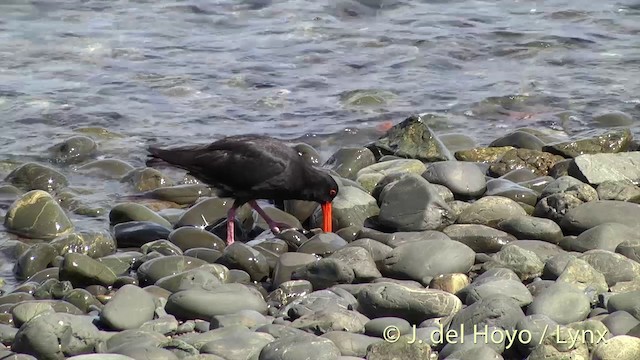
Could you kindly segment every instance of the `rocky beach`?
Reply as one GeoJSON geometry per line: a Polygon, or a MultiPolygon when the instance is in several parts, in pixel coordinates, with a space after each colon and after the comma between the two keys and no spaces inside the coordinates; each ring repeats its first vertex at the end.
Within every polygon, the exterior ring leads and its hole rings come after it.
{"type": "Polygon", "coordinates": [[[176,170],[136,167],[118,158],[96,159],[97,145],[90,136],[74,136],[50,148],[49,161],[21,163],[7,174],[0,189],[6,211],[0,253],[5,264],[12,264],[0,297],[0,359],[94,359],[277,360],[500,359],[637,359],[640,354],[640,232],[639,145],[627,128],[611,129],[593,137],[559,140],[527,127],[498,136],[490,145],[465,147],[464,134],[440,137],[429,126],[429,118],[415,115],[396,122],[386,133],[366,145],[342,147],[325,160],[309,144],[293,144],[304,159],[330,170],[340,182],[340,191],[333,204],[333,233],[319,231],[320,213],[317,203],[294,201],[266,208],[269,216],[292,227],[275,236],[253,210],[244,205],[236,219],[237,242],[227,247],[224,240],[229,199],[215,197],[215,190],[176,170]],[[75,200],[71,173],[81,173],[99,180],[114,179],[130,189],[102,214],[75,200]],[[79,227],[73,219],[105,216],[105,226],[79,227]]]}

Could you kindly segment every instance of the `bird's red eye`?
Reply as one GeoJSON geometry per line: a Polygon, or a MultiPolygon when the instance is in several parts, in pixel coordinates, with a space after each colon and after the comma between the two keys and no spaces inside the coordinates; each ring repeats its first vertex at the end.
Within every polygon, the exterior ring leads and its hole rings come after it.
{"type": "Polygon", "coordinates": [[[337,192],[335,189],[331,189],[329,192],[329,195],[333,197],[334,196],[336,196],[337,192]]]}

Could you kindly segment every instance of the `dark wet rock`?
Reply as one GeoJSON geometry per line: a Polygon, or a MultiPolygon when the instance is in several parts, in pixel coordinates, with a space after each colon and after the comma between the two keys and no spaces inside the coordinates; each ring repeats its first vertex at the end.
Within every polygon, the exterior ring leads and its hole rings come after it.
{"type": "Polygon", "coordinates": [[[402,279],[415,280],[427,286],[434,276],[450,273],[465,273],[469,271],[474,263],[475,253],[471,248],[460,242],[449,240],[425,240],[423,241],[411,242],[399,246],[392,251],[384,261],[383,274],[387,276],[402,279]]]}
{"type": "Polygon", "coordinates": [[[452,294],[456,294],[470,284],[470,279],[466,274],[458,273],[454,273],[450,274],[445,274],[439,275],[433,278],[428,287],[428,288],[432,289],[445,291],[452,294]]]}
{"type": "Polygon", "coordinates": [[[368,148],[362,148],[351,147],[347,148],[342,148],[337,151],[327,160],[323,166],[335,171],[342,177],[354,180],[356,179],[358,173],[361,169],[373,164],[376,162],[374,155],[368,148]]]}
{"type": "Polygon", "coordinates": [[[640,153],[636,152],[626,152],[614,154],[604,154],[580,155],[574,159],[568,170],[570,175],[587,183],[597,185],[607,181],[615,181],[628,180],[637,181],[640,177],[640,171],[636,165],[640,160],[640,153]]]}
{"type": "Polygon", "coordinates": [[[482,265],[483,269],[487,270],[495,268],[507,268],[512,270],[518,275],[521,280],[529,280],[541,275],[544,267],[544,263],[540,259],[534,252],[515,245],[508,245],[503,247],[500,251],[493,255],[491,261],[486,262],[482,265]]]}
{"type": "Polygon", "coordinates": [[[484,196],[498,196],[508,198],[514,201],[526,203],[532,206],[536,204],[539,194],[532,190],[524,186],[518,184],[510,180],[497,178],[487,181],[487,190],[484,196]]]}
{"type": "Polygon", "coordinates": [[[345,331],[330,331],[320,336],[331,340],[339,349],[342,355],[339,359],[343,360],[345,356],[350,356],[360,358],[366,356],[368,346],[374,343],[383,342],[381,338],[369,336],[361,334],[357,334],[345,331]]]}
{"type": "Polygon", "coordinates": [[[28,192],[12,204],[7,211],[4,221],[4,226],[10,232],[25,237],[49,240],[54,238],[74,231],[74,226],[63,209],[59,205],[53,197],[46,192],[41,190],[34,190],[28,192]]]}
{"type": "Polygon", "coordinates": [[[213,291],[195,290],[186,290],[175,293],[170,296],[165,307],[167,312],[182,320],[195,319],[202,319],[206,320],[217,315],[221,315],[232,314],[242,310],[253,310],[265,315],[267,308],[265,300],[255,291],[241,284],[224,284],[217,287],[213,291]]]}
{"type": "Polygon", "coordinates": [[[227,245],[224,241],[212,233],[201,228],[188,226],[184,226],[173,230],[168,236],[168,240],[177,245],[183,251],[194,248],[208,248],[216,250],[222,250],[227,245]]]}
{"type": "Polygon", "coordinates": [[[62,300],[72,304],[78,308],[85,313],[89,312],[93,309],[101,309],[102,305],[94,296],[84,289],[71,289],[62,299],[62,300]]]}
{"type": "Polygon", "coordinates": [[[396,317],[404,319],[413,324],[418,324],[425,320],[429,319],[449,316],[457,313],[462,307],[462,302],[454,295],[443,291],[430,289],[418,289],[391,283],[370,284],[359,292],[357,297],[358,303],[358,310],[370,318],[391,317],[396,317]]]}
{"type": "Polygon", "coordinates": [[[306,359],[310,356],[307,354],[313,354],[314,360],[338,360],[340,356],[340,351],[332,341],[326,338],[304,333],[291,336],[287,336],[281,337],[270,343],[265,346],[260,353],[258,360],[299,360],[306,359]]]}
{"type": "Polygon", "coordinates": [[[492,164],[497,162],[508,152],[516,148],[509,146],[504,147],[479,147],[471,149],[459,151],[455,152],[455,158],[460,161],[465,161],[481,163],[487,163],[492,164]]]}
{"type": "Polygon", "coordinates": [[[632,139],[632,135],[630,129],[623,129],[608,132],[601,135],[589,138],[585,138],[573,141],[562,142],[546,145],[543,150],[547,152],[559,155],[568,158],[575,158],[581,155],[586,154],[616,153],[628,151],[630,143],[632,139]]]}
{"type": "MultiPolygon", "coordinates": [[[[337,196],[332,203],[333,211],[332,215],[333,223],[333,227],[337,230],[353,226],[362,226],[368,218],[378,215],[380,211],[376,199],[364,191],[354,186],[342,186],[337,196]]],[[[322,213],[319,207],[314,213],[311,220],[311,226],[320,227],[322,223],[322,213]]]]}
{"type": "Polygon", "coordinates": [[[127,202],[125,203],[120,203],[114,206],[109,213],[110,224],[113,225],[134,221],[143,221],[156,223],[170,229],[172,225],[166,220],[147,207],[136,203],[127,202]]]}
{"type": "Polygon", "coordinates": [[[557,278],[557,282],[564,282],[572,284],[577,288],[584,291],[588,288],[593,288],[598,293],[603,293],[608,291],[609,287],[604,275],[598,271],[585,261],[577,258],[574,258],[569,260],[567,264],[557,278]]]}
{"type": "Polygon", "coordinates": [[[560,225],[567,234],[574,234],[578,235],[582,232],[601,224],[608,223],[619,223],[633,227],[637,226],[637,219],[640,218],[640,204],[608,200],[600,200],[582,204],[574,208],[570,209],[562,219],[560,225]]]}
{"type": "Polygon", "coordinates": [[[59,269],[58,267],[50,267],[48,268],[38,272],[25,281],[41,283],[47,280],[48,279],[58,279],[59,269]]]}
{"type": "Polygon", "coordinates": [[[451,155],[447,149],[428,126],[426,121],[419,116],[411,116],[400,123],[394,126],[382,137],[371,145],[386,154],[392,154],[404,158],[412,158],[427,162],[443,161],[452,159],[451,155]]]}
{"type": "Polygon", "coordinates": [[[104,307],[100,314],[100,320],[110,328],[116,330],[138,329],[144,323],[153,319],[156,305],[152,295],[140,288],[134,285],[123,285],[115,294],[104,307]]]}
{"type": "Polygon", "coordinates": [[[381,181],[387,177],[393,178],[395,181],[408,174],[412,174],[421,175],[426,170],[426,166],[422,161],[413,159],[397,159],[378,163],[365,167],[359,171],[357,177],[357,182],[362,185],[362,187],[376,197],[373,190],[378,186],[381,181]]]}
{"type": "Polygon", "coordinates": [[[592,360],[605,360],[609,359],[624,360],[632,360],[637,359],[640,354],[640,341],[637,337],[625,335],[618,335],[604,341],[596,346],[592,354],[592,360]]]}
{"type": "Polygon", "coordinates": [[[128,183],[138,192],[143,192],[153,190],[162,187],[171,186],[173,185],[173,181],[156,169],[147,167],[143,168],[137,168],[130,171],[123,176],[120,181],[123,183],[128,183]]]}
{"type": "Polygon", "coordinates": [[[61,281],[57,278],[45,279],[33,292],[33,296],[37,299],[58,299],[64,297],[67,293],[73,289],[73,285],[68,281],[61,281]]]}
{"type": "Polygon", "coordinates": [[[397,358],[404,359],[429,359],[432,353],[431,348],[428,344],[416,341],[411,343],[412,335],[400,336],[399,341],[391,342],[384,341],[371,344],[367,350],[366,359],[371,360],[384,360],[397,358]]]}
{"type": "Polygon", "coordinates": [[[544,289],[534,299],[527,309],[527,315],[531,315],[538,314],[545,315],[559,324],[563,325],[586,319],[590,311],[590,300],[588,296],[576,286],[572,284],[564,282],[557,282],[544,289]]]}
{"type": "Polygon", "coordinates": [[[18,199],[25,193],[25,192],[12,185],[0,185],[0,203],[9,205],[18,199]]]}
{"type": "Polygon", "coordinates": [[[67,357],[93,352],[95,346],[100,339],[100,334],[97,328],[91,322],[92,318],[83,316],[57,313],[37,317],[33,319],[19,329],[12,347],[13,351],[32,355],[39,359],[47,360],[52,359],[63,359],[67,357]]]}
{"type": "Polygon", "coordinates": [[[455,221],[450,208],[437,192],[434,186],[419,175],[411,174],[402,179],[386,185],[380,196],[380,211],[378,219],[381,224],[397,231],[418,231],[439,229],[451,224],[455,221]]]}
{"type": "MultiPolygon", "coordinates": [[[[228,210],[229,210],[233,203],[232,199],[212,197],[200,201],[186,211],[178,221],[175,226],[175,228],[186,226],[204,227],[215,223],[222,219],[226,219],[228,210]]],[[[242,221],[250,216],[251,212],[250,208],[245,204],[237,210],[237,218],[242,221]]]]}
{"type": "Polygon", "coordinates": [[[146,221],[129,221],[131,222],[122,223],[115,225],[113,229],[115,238],[119,247],[140,247],[145,244],[152,241],[167,239],[171,231],[170,229],[154,222],[146,221]]]}
{"type": "Polygon", "coordinates": [[[14,270],[17,278],[23,280],[32,276],[36,273],[47,268],[49,264],[53,261],[56,255],[58,254],[55,248],[49,244],[45,243],[38,243],[33,245],[19,256],[15,265],[14,270]]]}
{"type": "Polygon", "coordinates": [[[173,255],[175,256],[165,256],[152,259],[145,262],[137,269],[137,272],[141,286],[151,285],[163,277],[199,267],[208,263],[202,260],[185,256],[173,255]]]}
{"type": "Polygon", "coordinates": [[[353,333],[364,333],[364,326],[369,320],[367,317],[356,311],[350,310],[340,307],[334,307],[320,310],[309,314],[304,315],[294,320],[291,324],[292,327],[312,333],[316,335],[321,335],[331,331],[337,331],[341,330],[353,333]]]}
{"type": "Polygon", "coordinates": [[[607,327],[609,331],[613,336],[620,335],[624,335],[637,326],[640,325],[640,321],[626,311],[619,310],[611,312],[610,314],[603,318],[602,323],[607,327]]]}
{"type": "Polygon", "coordinates": [[[507,233],[484,225],[468,224],[456,224],[448,226],[441,231],[453,240],[458,241],[466,245],[477,253],[493,253],[497,252],[505,245],[512,241],[517,240],[514,236],[507,233]]]}
{"type": "Polygon", "coordinates": [[[563,236],[561,228],[553,221],[549,219],[540,218],[528,216],[521,216],[519,217],[514,217],[503,221],[498,224],[498,228],[522,240],[540,240],[555,244],[559,243],[563,236]]]}
{"type": "Polygon", "coordinates": [[[6,176],[5,181],[25,191],[39,190],[51,193],[52,192],[67,187],[69,183],[65,175],[52,168],[37,163],[29,162],[17,168],[6,176]]]}
{"type": "Polygon", "coordinates": [[[516,301],[508,297],[500,295],[494,295],[489,297],[483,298],[479,301],[474,303],[463,309],[453,316],[449,329],[454,330],[454,335],[460,336],[462,334],[472,334],[476,325],[475,329],[484,329],[485,326],[492,327],[501,328],[507,331],[515,330],[516,323],[526,316],[516,301]]]}
{"type": "Polygon", "coordinates": [[[347,242],[334,233],[321,233],[314,236],[304,243],[298,248],[298,252],[310,254],[315,254],[321,256],[327,256],[340,249],[347,245],[347,242]]]}
{"type": "Polygon", "coordinates": [[[510,146],[516,148],[520,148],[541,151],[544,145],[544,142],[534,135],[527,132],[517,130],[508,134],[498,138],[491,142],[489,146],[492,147],[503,147],[510,146]]]}
{"type": "Polygon", "coordinates": [[[279,258],[273,274],[273,286],[276,287],[285,282],[291,280],[291,276],[294,271],[316,261],[317,259],[315,255],[303,253],[284,253],[279,258]]]}
{"type": "Polygon", "coordinates": [[[230,269],[238,269],[246,271],[251,277],[252,281],[261,281],[269,276],[269,267],[266,259],[264,255],[255,249],[242,243],[236,242],[224,249],[222,256],[217,261],[218,263],[223,265],[230,269]]]}
{"type": "Polygon", "coordinates": [[[119,179],[132,170],[134,170],[134,167],[128,163],[117,159],[98,159],[82,165],[77,168],[77,171],[91,175],[111,179],[119,179]]]}
{"type": "Polygon", "coordinates": [[[638,234],[637,229],[622,224],[614,223],[604,223],[593,227],[583,232],[574,239],[565,240],[565,245],[569,247],[569,250],[581,252],[597,249],[614,252],[620,243],[625,242],[630,244],[635,243],[640,244],[640,234],[638,234]]]}
{"type": "Polygon", "coordinates": [[[473,198],[481,196],[486,191],[486,181],[485,176],[478,166],[470,162],[452,161],[440,161],[442,162],[431,163],[427,166],[427,170],[422,175],[429,183],[443,185],[452,191],[454,195],[466,198],[470,197],[473,198]]]}
{"type": "Polygon", "coordinates": [[[115,282],[116,276],[111,269],[102,263],[84,254],[73,253],[69,253],[64,255],[64,260],[60,268],[59,279],[70,281],[76,287],[85,287],[91,285],[97,285],[110,286],[115,282]]]}
{"type": "Polygon", "coordinates": [[[458,224],[479,224],[493,227],[502,221],[513,217],[526,216],[525,210],[513,200],[498,196],[485,196],[475,202],[470,206],[463,210],[457,220],[458,224]]]}
{"type": "Polygon", "coordinates": [[[211,189],[207,186],[202,184],[185,184],[181,185],[161,187],[152,190],[146,193],[145,196],[158,200],[167,201],[181,205],[188,205],[196,203],[201,198],[210,196],[212,193],[211,189]]]}
{"type": "Polygon", "coordinates": [[[627,258],[622,255],[605,250],[589,250],[578,257],[590,264],[594,269],[603,274],[609,286],[615,285],[616,283],[635,280],[640,278],[640,264],[627,258]]]}
{"type": "Polygon", "coordinates": [[[640,187],[636,186],[631,180],[620,180],[616,181],[605,181],[599,184],[596,189],[600,200],[609,200],[626,201],[636,203],[640,203],[640,187]]]}
{"type": "Polygon", "coordinates": [[[504,175],[510,171],[517,169],[526,168],[531,170],[535,173],[542,176],[547,175],[549,171],[555,163],[556,163],[565,159],[563,157],[540,151],[525,149],[514,149],[507,152],[496,162],[490,167],[490,172],[496,176],[500,176],[504,175]]]}
{"type": "Polygon", "coordinates": [[[97,143],[92,139],[85,136],[73,136],[53,146],[48,149],[49,155],[52,161],[56,163],[71,164],[79,163],[91,158],[97,153],[97,143]]]}

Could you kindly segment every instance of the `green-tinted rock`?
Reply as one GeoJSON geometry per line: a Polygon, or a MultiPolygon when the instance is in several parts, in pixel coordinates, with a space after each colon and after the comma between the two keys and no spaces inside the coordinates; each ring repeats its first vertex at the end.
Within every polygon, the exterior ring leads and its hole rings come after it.
{"type": "Polygon", "coordinates": [[[209,196],[212,194],[211,190],[208,186],[201,184],[185,184],[183,185],[179,185],[167,187],[161,187],[150,191],[147,195],[153,198],[160,200],[173,202],[182,205],[194,204],[199,198],[209,196]]]}
{"type": "Polygon", "coordinates": [[[472,162],[485,163],[489,164],[498,162],[502,158],[504,154],[515,149],[514,147],[508,146],[506,147],[480,147],[472,149],[467,150],[457,151],[455,154],[456,159],[460,161],[467,161],[472,162]]]}
{"type": "Polygon", "coordinates": [[[40,164],[30,162],[32,163],[27,163],[12,171],[5,179],[5,181],[13,185],[26,191],[37,190],[41,190],[51,192],[68,186],[69,184],[66,176],[54,169],[40,164]]]}
{"type": "Polygon", "coordinates": [[[134,169],[134,167],[128,163],[117,159],[99,159],[101,160],[96,160],[83,165],[77,168],[77,171],[91,175],[111,179],[121,179],[126,174],[134,169]]]}
{"type": "Polygon", "coordinates": [[[51,239],[72,232],[74,227],[64,211],[52,196],[46,192],[41,190],[32,190],[25,194],[19,199],[14,202],[8,210],[5,219],[4,224],[7,230],[18,235],[30,238],[47,239],[51,239]]]}
{"type": "Polygon", "coordinates": [[[92,139],[85,136],[73,136],[60,143],[53,146],[48,149],[50,157],[53,162],[67,164],[78,163],[87,160],[96,154],[97,150],[97,143],[92,139]]]}
{"type": "Polygon", "coordinates": [[[426,166],[422,161],[413,159],[396,159],[398,160],[393,160],[381,162],[368,166],[360,170],[357,175],[357,182],[366,190],[367,190],[370,194],[379,182],[388,175],[397,174],[404,174],[411,173],[421,175],[426,170],[426,166]]]}
{"type": "Polygon", "coordinates": [[[92,308],[97,308],[99,309],[103,307],[102,303],[95,298],[91,293],[84,289],[73,289],[64,296],[62,300],[70,303],[74,305],[84,312],[86,313],[90,312],[92,308]]]}
{"type": "Polygon", "coordinates": [[[76,287],[85,287],[91,285],[96,285],[111,286],[116,280],[116,276],[111,269],[102,263],[84,254],[73,253],[69,253],[64,255],[64,261],[61,267],[59,276],[60,280],[68,280],[76,287]]]}
{"type": "Polygon", "coordinates": [[[53,260],[57,254],[57,252],[55,248],[49,244],[45,243],[40,243],[33,245],[19,257],[14,270],[18,279],[22,280],[31,277],[36,273],[47,268],[48,266],[53,260]]]}
{"type": "Polygon", "coordinates": [[[525,168],[529,169],[535,173],[542,176],[546,176],[551,168],[558,162],[564,160],[563,157],[549,153],[540,151],[525,149],[514,149],[504,154],[500,159],[490,167],[490,172],[495,175],[500,176],[504,175],[513,170],[525,168]]]}
{"type": "Polygon", "coordinates": [[[121,203],[114,206],[109,213],[110,224],[113,225],[130,221],[150,221],[171,229],[171,224],[166,220],[147,207],[136,203],[127,202],[125,203],[121,203]]]}
{"type": "Polygon", "coordinates": [[[184,251],[195,248],[206,248],[218,250],[221,250],[225,248],[226,244],[222,239],[208,231],[198,227],[186,226],[175,229],[168,235],[168,240],[177,245],[180,249],[184,251]]]}
{"type": "Polygon", "coordinates": [[[452,156],[448,150],[431,129],[427,126],[427,121],[419,116],[411,116],[393,127],[382,137],[372,144],[384,153],[391,154],[404,158],[412,158],[427,162],[451,160],[452,156]]]}
{"type": "Polygon", "coordinates": [[[373,153],[367,148],[357,148],[341,148],[336,152],[325,162],[324,166],[335,171],[339,176],[350,179],[355,180],[359,171],[364,168],[375,163],[375,158],[373,153]]]}
{"type": "Polygon", "coordinates": [[[146,167],[148,168],[139,168],[130,171],[122,177],[121,182],[131,184],[136,191],[142,192],[151,190],[166,186],[172,186],[174,182],[159,171],[155,169],[146,167]]]}
{"type": "Polygon", "coordinates": [[[614,153],[628,151],[633,136],[629,129],[621,129],[608,132],[599,136],[572,141],[550,144],[544,147],[543,151],[559,155],[568,158],[574,158],[583,154],[614,153]]]}
{"type": "Polygon", "coordinates": [[[633,118],[629,114],[622,112],[618,111],[606,112],[608,113],[599,114],[593,117],[592,121],[595,125],[602,126],[606,128],[621,126],[629,126],[634,123],[633,118]]]}

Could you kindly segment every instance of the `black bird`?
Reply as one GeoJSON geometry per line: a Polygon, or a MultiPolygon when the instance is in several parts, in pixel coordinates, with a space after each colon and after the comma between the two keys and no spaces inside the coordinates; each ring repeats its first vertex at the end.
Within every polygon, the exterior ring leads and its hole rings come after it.
{"type": "Polygon", "coordinates": [[[338,184],[329,173],[315,168],[301,157],[298,152],[280,140],[271,137],[258,135],[239,135],[223,138],[207,145],[180,146],[166,149],[150,146],[148,150],[150,154],[146,164],[150,166],[164,162],[187,171],[191,175],[203,182],[219,190],[218,196],[236,199],[227,214],[227,245],[234,243],[234,221],[237,208],[247,203],[266,221],[273,232],[278,233],[286,225],[273,221],[255,201],[259,199],[282,201],[287,200],[303,200],[321,203],[323,214],[323,231],[332,232],[332,210],[331,203],[338,193],[338,184]]]}

